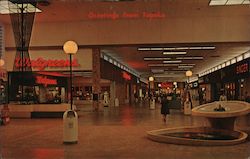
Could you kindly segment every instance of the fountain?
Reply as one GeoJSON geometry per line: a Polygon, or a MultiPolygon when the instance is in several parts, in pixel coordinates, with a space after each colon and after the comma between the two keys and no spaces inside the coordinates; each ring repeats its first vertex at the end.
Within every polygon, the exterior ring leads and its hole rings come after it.
{"type": "Polygon", "coordinates": [[[238,130],[234,130],[234,126],[235,120],[238,116],[246,115],[246,114],[250,113],[250,104],[245,102],[237,101],[221,101],[202,105],[193,109],[192,110],[192,115],[197,116],[207,117],[211,127],[184,127],[155,130],[147,132],[148,134],[148,138],[154,141],[161,142],[177,144],[194,145],[232,145],[241,143],[245,141],[248,135],[244,132],[238,130]]]}

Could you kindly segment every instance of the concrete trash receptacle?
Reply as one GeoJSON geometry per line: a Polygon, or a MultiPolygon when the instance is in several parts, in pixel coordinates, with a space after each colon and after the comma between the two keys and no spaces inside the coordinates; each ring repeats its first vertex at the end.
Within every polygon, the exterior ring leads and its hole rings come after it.
{"type": "Polygon", "coordinates": [[[184,114],[187,115],[191,115],[192,114],[191,107],[191,102],[189,101],[185,101],[184,104],[184,114]]]}
{"type": "Polygon", "coordinates": [[[153,109],[151,110],[155,109],[155,99],[150,99],[150,109],[153,109]]]}
{"type": "Polygon", "coordinates": [[[115,107],[119,107],[119,99],[117,98],[115,98],[115,107]]]}
{"type": "Polygon", "coordinates": [[[67,110],[69,111],[64,112],[63,119],[63,143],[68,144],[76,144],[78,141],[78,116],[76,112],[72,110],[67,110]]]}

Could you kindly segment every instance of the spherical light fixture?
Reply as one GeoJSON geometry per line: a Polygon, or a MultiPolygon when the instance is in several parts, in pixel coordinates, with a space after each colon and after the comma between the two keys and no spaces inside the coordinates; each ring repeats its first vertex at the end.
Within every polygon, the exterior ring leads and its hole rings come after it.
{"type": "Polygon", "coordinates": [[[186,76],[188,77],[192,76],[192,71],[188,70],[187,72],[186,70],[186,76]]]}
{"type": "Polygon", "coordinates": [[[154,81],[154,77],[150,76],[149,79],[150,82],[154,81]]]}
{"type": "Polygon", "coordinates": [[[174,84],[176,87],[177,83],[178,82],[173,82],[173,86],[174,84]]]}
{"type": "Polygon", "coordinates": [[[161,84],[159,82],[158,87],[161,87],[161,84]]]}
{"type": "Polygon", "coordinates": [[[5,63],[6,62],[2,59],[0,59],[0,67],[2,67],[5,63]]]}
{"type": "Polygon", "coordinates": [[[76,42],[72,41],[68,41],[64,43],[63,48],[64,52],[67,54],[76,54],[78,50],[78,46],[76,42]]]}

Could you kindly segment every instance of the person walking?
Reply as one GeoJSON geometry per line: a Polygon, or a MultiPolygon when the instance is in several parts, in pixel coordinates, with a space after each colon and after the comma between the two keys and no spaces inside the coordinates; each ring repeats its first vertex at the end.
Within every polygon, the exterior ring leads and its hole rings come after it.
{"type": "Polygon", "coordinates": [[[167,100],[166,95],[164,95],[161,100],[161,111],[163,123],[164,121],[166,124],[166,119],[168,113],[169,115],[169,109],[168,104],[169,106],[169,101],[167,100]]]}

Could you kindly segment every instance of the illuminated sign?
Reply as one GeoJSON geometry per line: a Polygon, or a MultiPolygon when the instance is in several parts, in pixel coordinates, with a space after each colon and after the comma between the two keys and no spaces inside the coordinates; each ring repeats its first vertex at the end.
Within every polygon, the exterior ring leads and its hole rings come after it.
{"type": "MultiPolygon", "coordinates": [[[[61,60],[55,59],[55,60],[50,59],[46,60],[42,58],[34,59],[36,60],[31,60],[28,58],[24,58],[23,61],[23,67],[30,67],[37,68],[39,70],[43,70],[47,67],[69,67],[70,65],[70,61],[68,60],[61,60]]],[[[21,58],[16,58],[15,61],[15,67],[17,68],[21,68],[22,66],[22,62],[21,58]]],[[[77,60],[78,59],[74,59],[73,61],[72,59],[72,67],[76,67],[80,66],[80,65],[77,60]]]]}
{"type": "Polygon", "coordinates": [[[173,86],[172,82],[162,82],[161,85],[162,88],[169,88],[173,87],[173,86]]]}
{"type": "Polygon", "coordinates": [[[236,74],[239,74],[244,73],[249,71],[248,63],[246,63],[236,66],[236,74]]]}
{"type": "Polygon", "coordinates": [[[127,80],[131,80],[131,75],[130,75],[127,73],[123,71],[122,73],[122,77],[127,80]]]}
{"type": "Polygon", "coordinates": [[[166,17],[165,13],[163,13],[158,11],[156,12],[130,12],[116,13],[118,12],[103,13],[89,12],[88,15],[88,19],[94,20],[97,19],[108,19],[112,20],[125,19],[138,19],[140,18],[152,20],[153,19],[161,19],[166,17]]]}
{"type": "Polygon", "coordinates": [[[39,84],[43,84],[46,88],[47,86],[48,85],[57,85],[57,80],[55,79],[50,79],[45,76],[36,76],[36,83],[39,84]]]}

